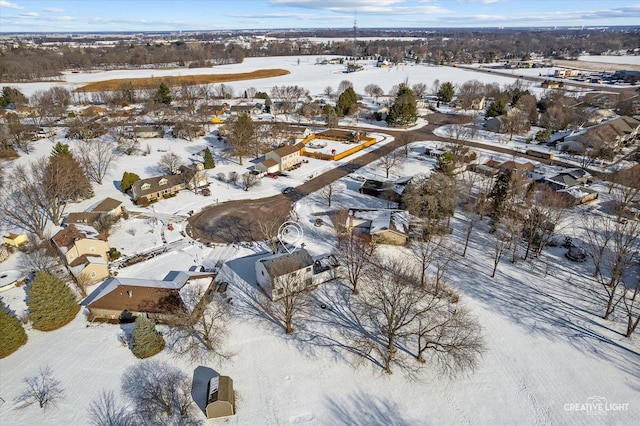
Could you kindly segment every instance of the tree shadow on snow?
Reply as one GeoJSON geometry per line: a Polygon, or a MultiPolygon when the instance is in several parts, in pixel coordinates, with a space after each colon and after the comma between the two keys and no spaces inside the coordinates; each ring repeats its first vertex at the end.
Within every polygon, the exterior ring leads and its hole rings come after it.
{"type": "Polygon", "coordinates": [[[396,404],[388,399],[383,399],[360,391],[339,399],[332,397],[325,397],[325,403],[329,409],[329,417],[327,424],[335,425],[356,426],[385,425],[390,426],[408,426],[416,423],[405,419],[402,415],[402,409],[396,404]]]}

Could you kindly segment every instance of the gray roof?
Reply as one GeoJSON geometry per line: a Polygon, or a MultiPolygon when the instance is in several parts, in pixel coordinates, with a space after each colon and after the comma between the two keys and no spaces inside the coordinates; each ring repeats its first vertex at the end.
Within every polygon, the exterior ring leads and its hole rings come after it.
{"type": "Polygon", "coordinates": [[[276,277],[288,274],[292,272],[300,270],[313,265],[313,259],[305,249],[297,249],[291,253],[279,254],[274,255],[260,260],[271,277],[276,277]]]}

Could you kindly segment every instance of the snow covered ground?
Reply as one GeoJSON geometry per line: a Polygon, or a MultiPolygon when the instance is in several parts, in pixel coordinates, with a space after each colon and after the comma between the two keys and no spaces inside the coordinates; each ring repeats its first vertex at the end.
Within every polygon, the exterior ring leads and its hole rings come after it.
{"type": "MultiPolygon", "coordinates": [[[[348,290],[337,282],[320,287],[314,295],[333,310],[313,309],[308,319],[295,324],[297,332],[290,336],[256,310],[251,302],[256,296],[254,261],[265,254],[261,246],[220,245],[208,248],[180,235],[189,212],[214,202],[271,195],[337,165],[313,159],[286,178],[265,179],[262,185],[249,191],[215,180],[215,174],[247,169],[221,154],[212,135],[191,142],[169,139],[150,139],[151,153],[145,156],[120,156],[93,199],[69,207],[69,211],[82,211],[106,196],[123,200],[127,208],[140,214],[115,226],[109,242],[128,256],[162,245],[162,233],[173,249],[146,262],[120,269],[119,276],[160,279],[171,270],[185,270],[198,263],[212,268],[227,262],[219,277],[230,281],[229,294],[234,303],[227,349],[235,354],[230,360],[206,366],[232,377],[237,394],[237,415],[206,424],[253,425],[456,425],[461,424],[556,425],[640,425],[640,342],[621,336],[623,318],[601,321],[590,280],[589,265],[567,262],[563,248],[549,248],[541,258],[530,263],[502,261],[496,277],[491,279],[491,243],[483,225],[473,234],[467,257],[457,259],[447,278],[484,329],[487,350],[474,373],[451,380],[427,369],[411,380],[399,372],[389,376],[368,362],[361,365],[340,345],[336,315],[345,314],[348,290]],[[172,150],[187,159],[207,146],[214,147],[217,168],[210,170],[212,197],[202,197],[186,191],[141,210],[117,189],[123,171],[137,172],[142,178],[156,174],[155,166],[165,150],[172,150]],[[607,410],[584,411],[593,398],[606,399],[607,410]],[[166,229],[167,223],[175,224],[174,232],[166,229]]],[[[122,330],[117,325],[88,324],[81,312],[72,323],[51,333],[28,329],[29,342],[0,363],[0,425],[84,425],[89,423],[88,405],[104,389],[118,392],[123,371],[139,362],[117,339],[122,330]],[[64,387],[65,397],[58,406],[42,410],[34,406],[21,409],[14,399],[22,389],[22,378],[37,373],[37,369],[48,364],[64,387]]],[[[358,91],[372,81],[387,89],[409,77],[409,82],[478,78],[511,81],[453,68],[414,66],[390,70],[370,69],[354,74],[340,74],[341,67],[315,65],[315,59],[303,57],[299,68],[294,58],[256,59],[218,72],[271,67],[278,62],[292,70],[292,75],[272,80],[237,83],[236,90],[245,85],[264,90],[271,84],[299,84],[318,93],[328,84],[336,86],[342,78],[353,81],[358,91]]],[[[335,236],[325,200],[316,192],[297,202],[294,209],[304,232],[305,245],[314,256],[331,250],[335,236]],[[313,226],[315,217],[322,217],[327,225],[313,226]]],[[[332,207],[387,207],[387,203],[358,193],[359,182],[347,176],[339,181],[332,207]]],[[[392,171],[392,178],[430,172],[435,161],[421,154],[432,141],[415,142],[403,167],[392,171]]],[[[19,314],[25,310],[25,289],[21,287],[0,293],[0,297],[19,314]]],[[[156,356],[192,375],[197,365],[173,356],[168,349],[156,356]]],[[[452,222],[452,239],[460,250],[464,242],[465,217],[457,213],[452,222]]],[[[357,171],[362,176],[384,178],[384,170],[374,164],[357,171]]],[[[30,159],[49,154],[52,142],[40,141],[30,159]]],[[[20,253],[0,264],[0,270],[19,269],[20,253]]],[[[481,157],[508,161],[511,157],[480,151],[481,157]]],[[[578,230],[568,225],[562,232],[572,237],[578,230]]],[[[482,133],[477,139],[503,144],[482,133]]],[[[384,248],[389,255],[403,249],[384,248]]],[[[380,144],[389,141],[380,132],[380,144]]]]}

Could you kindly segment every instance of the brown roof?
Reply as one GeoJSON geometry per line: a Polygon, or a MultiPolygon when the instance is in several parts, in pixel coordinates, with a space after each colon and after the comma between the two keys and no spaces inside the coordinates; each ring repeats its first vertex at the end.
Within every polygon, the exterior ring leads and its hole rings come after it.
{"type": "Polygon", "coordinates": [[[272,167],[278,165],[278,162],[275,160],[271,158],[270,158],[263,161],[262,162],[263,166],[267,168],[272,167]]]}
{"type": "Polygon", "coordinates": [[[70,212],[65,220],[65,224],[77,224],[88,223],[90,224],[96,221],[99,217],[99,213],[93,212],[70,212]]]}
{"type": "Polygon", "coordinates": [[[84,254],[75,259],[70,263],[69,264],[70,267],[74,267],[80,265],[84,265],[88,263],[90,263],[89,258],[90,257],[103,259],[100,255],[95,254],[84,254]]]}
{"type": "Polygon", "coordinates": [[[273,151],[275,153],[282,158],[292,154],[300,151],[300,149],[294,145],[285,145],[285,146],[278,148],[273,151]]]}
{"type": "Polygon", "coordinates": [[[96,239],[104,241],[107,240],[106,236],[97,232],[93,227],[85,225],[79,225],[71,224],[56,234],[52,239],[58,247],[65,247],[69,248],[72,247],[77,239],[96,239]]]}
{"type": "Polygon", "coordinates": [[[130,285],[119,285],[117,289],[87,305],[91,308],[102,309],[112,309],[151,313],[172,313],[185,308],[179,293],[179,289],[169,288],[147,287],[142,287],[130,285]]]}
{"type": "Polygon", "coordinates": [[[91,212],[106,213],[110,212],[115,209],[122,205],[121,201],[108,197],[107,197],[91,210],[91,212]]]}
{"type": "Polygon", "coordinates": [[[499,165],[500,168],[510,170],[534,170],[535,166],[531,163],[530,162],[522,163],[518,163],[512,160],[511,160],[504,162],[499,165]]]}

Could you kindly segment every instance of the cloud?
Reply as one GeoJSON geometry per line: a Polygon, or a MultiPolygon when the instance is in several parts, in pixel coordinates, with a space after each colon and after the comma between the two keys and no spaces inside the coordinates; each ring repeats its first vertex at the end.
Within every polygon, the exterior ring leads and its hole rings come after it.
{"type": "Polygon", "coordinates": [[[38,13],[34,12],[28,12],[20,14],[21,17],[29,18],[33,18],[41,16],[38,13]]]}
{"type": "Polygon", "coordinates": [[[65,10],[61,8],[55,7],[46,7],[48,8],[43,8],[42,10],[49,13],[61,13],[65,12],[65,10]]]}
{"type": "Polygon", "coordinates": [[[284,6],[317,10],[322,10],[332,13],[346,13],[353,14],[354,12],[364,15],[382,15],[387,16],[396,15],[435,14],[439,13],[444,14],[450,13],[450,11],[437,5],[416,5],[404,0],[328,0],[324,1],[312,0],[271,0],[272,6],[284,6]]]}
{"type": "Polygon", "coordinates": [[[24,7],[17,5],[17,4],[2,0],[0,0],[0,8],[5,8],[17,10],[24,9],[24,7]]]}

